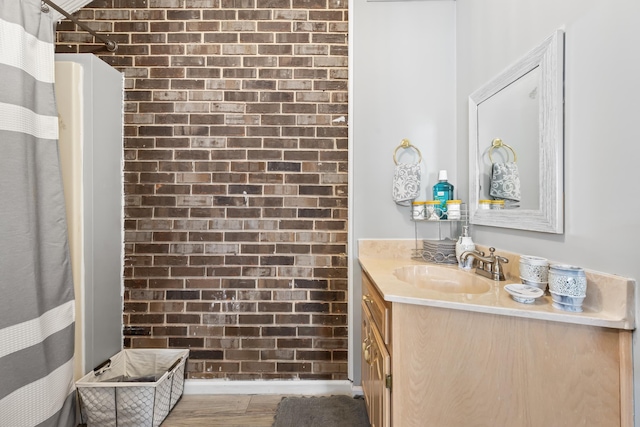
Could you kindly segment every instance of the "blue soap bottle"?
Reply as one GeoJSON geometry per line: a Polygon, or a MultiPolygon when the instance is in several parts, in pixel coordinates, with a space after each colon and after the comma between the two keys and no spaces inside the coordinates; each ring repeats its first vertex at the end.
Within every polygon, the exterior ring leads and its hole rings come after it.
{"type": "Polygon", "coordinates": [[[452,200],[454,195],[454,186],[447,181],[447,170],[439,170],[439,182],[433,186],[433,200],[437,200],[440,201],[440,208],[442,213],[440,216],[441,219],[447,219],[446,208],[446,200],[452,200]]]}

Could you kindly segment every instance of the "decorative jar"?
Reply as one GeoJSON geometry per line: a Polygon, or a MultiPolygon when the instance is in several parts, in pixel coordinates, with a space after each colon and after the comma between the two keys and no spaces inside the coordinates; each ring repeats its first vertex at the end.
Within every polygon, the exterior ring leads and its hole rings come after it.
{"type": "Polygon", "coordinates": [[[491,200],[485,199],[480,199],[478,203],[478,208],[481,210],[489,210],[491,207],[491,200]]]}
{"type": "Polygon", "coordinates": [[[519,262],[520,278],[529,282],[535,282],[541,284],[545,284],[548,282],[549,264],[548,260],[544,258],[526,255],[522,255],[519,262]]]}
{"type": "Polygon", "coordinates": [[[586,275],[583,269],[579,267],[568,265],[555,264],[550,266],[548,276],[549,284],[549,291],[558,295],[583,298],[586,294],[587,284],[586,275]]]}
{"type": "Polygon", "coordinates": [[[413,201],[412,204],[412,218],[415,220],[422,220],[426,218],[425,213],[425,206],[426,202],[424,201],[413,201]]]}
{"type": "Polygon", "coordinates": [[[425,201],[425,218],[429,220],[440,220],[442,216],[442,211],[440,201],[435,200],[425,201]]]}
{"type": "Polygon", "coordinates": [[[447,200],[446,202],[446,206],[448,219],[453,220],[457,220],[461,219],[461,205],[462,201],[460,200],[447,200]]]}
{"type": "Polygon", "coordinates": [[[505,208],[505,201],[503,200],[491,200],[490,205],[490,209],[497,210],[501,210],[505,208]]]}

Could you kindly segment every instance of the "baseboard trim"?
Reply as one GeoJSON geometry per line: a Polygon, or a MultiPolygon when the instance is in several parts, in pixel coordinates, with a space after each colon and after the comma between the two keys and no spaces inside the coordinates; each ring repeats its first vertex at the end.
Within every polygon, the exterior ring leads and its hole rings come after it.
{"type": "Polygon", "coordinates": [[[361,386],[352,386],[352,392],[353,396],[363,396],[364,394],[363,390],[361,386]]]}
{"type": "Polygon", "coordinates": [[[352,395],[357,395],[362,394],[362,388],[353,386],[352,382],[347,380],[269,380],[239,381],[210,379],[186,379],[184,389],[184,394],[189,395],[230,394],[270,394],[303,395],[333,395],[337,394],[352,395]]]}

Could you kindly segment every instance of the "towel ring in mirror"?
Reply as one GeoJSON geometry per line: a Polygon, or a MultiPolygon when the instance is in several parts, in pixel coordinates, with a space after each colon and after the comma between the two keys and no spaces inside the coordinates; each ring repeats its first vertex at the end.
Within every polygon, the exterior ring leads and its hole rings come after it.
{"type": "Polygon", "coordinates": [[[510,145],[506,144],[499,138],[495,138],[492,142],[492,145],[488,152],[489,158],[492,164],[495,163],[492,158],[492,153],[494,149],[499,148],[506,148],[510,150],[513,155],[514,158],[513,163],[517,162],[517,155],[514,149],[510,145]]]}

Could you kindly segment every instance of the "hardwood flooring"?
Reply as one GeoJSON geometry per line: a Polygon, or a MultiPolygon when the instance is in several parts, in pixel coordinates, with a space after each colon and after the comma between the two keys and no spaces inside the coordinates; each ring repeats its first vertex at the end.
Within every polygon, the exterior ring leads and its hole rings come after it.
{"type": "Polygon", "coordinates": [[[283,395],[184,395],[162,424],[162,427],[216,427],[220,426],[229,427],[271,427],[273,423],[276,409],[283,395]]]}

